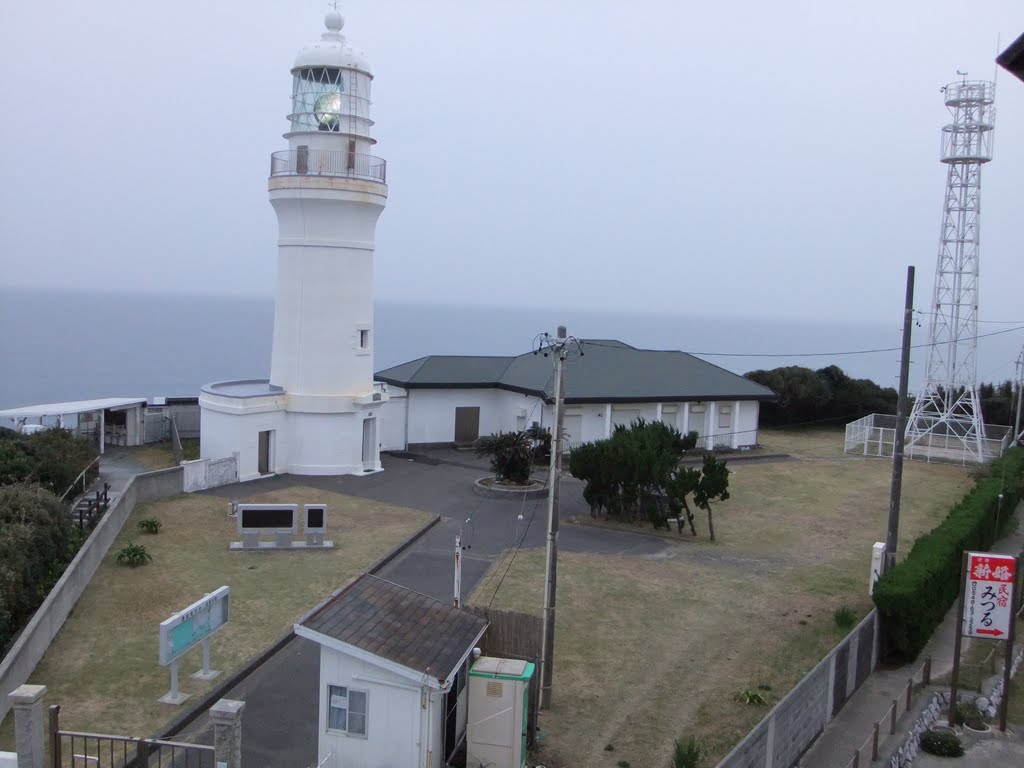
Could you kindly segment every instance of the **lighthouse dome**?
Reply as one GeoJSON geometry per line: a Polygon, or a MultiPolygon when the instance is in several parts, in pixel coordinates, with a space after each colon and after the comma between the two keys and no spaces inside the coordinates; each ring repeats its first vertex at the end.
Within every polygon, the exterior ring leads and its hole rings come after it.
{"type": "Polygon", "coordinates": [[[329,10],[324,19],[326,30],[318,41],[309,43],[300,50],[295,60],[293,70],[311,67],[330,67],[352,69],[371,74],[370,65],[364,53],[346,44],[346,38],[340,33],[344,26],[344,17],[336,10],[329,10]]]}

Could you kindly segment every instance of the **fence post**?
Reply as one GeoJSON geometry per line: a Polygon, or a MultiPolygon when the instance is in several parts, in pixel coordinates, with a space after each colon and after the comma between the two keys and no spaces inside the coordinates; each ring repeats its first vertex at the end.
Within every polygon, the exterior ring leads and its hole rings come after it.
{"type": "Polygon", "coordinates": [[[852,764],[852,768],[859,768],[860,756],[860,750],[858,749],[854,754],[854,756],[852,764]]]}
{"type": "Polygon", "coordinates": [[[62,753],[62,746],[59,732],[59,721],[60,705],[51,705],[49,708],[49,727],[52,762],[54,766],[63,766],[62,753]]]}
{"type": "Polygon", "coordinates": [[[209,709],[209,714],[214,726],[215,761],[219,764],[223,764],[226,768],[241,768],[241,720],[245,702],[226,699],[220,699],[209,709]]]}
{"type": "Polygon", "coordinates": [[[15,737],[18,768],[44,768],[44,758],[43,698],[47,690],[46,686],[34,685],[22,685],[8,695],[14,710],[15,722],[15,737]]]}
{"type": "Polygon", "coordinates": [[[894,698],[892,701],[892,705],[890,723],[890,735],[894,735],[896,732],[896,725],[898,709],[898,700],[894,698]]]}
{"type": "Polygon", "coordinates": [[[922,674],[923,684],[926,686],[930,685],[932,659],[929,655],[925,661],[922,674]]]}
{"type": "Polygon", "coordinates": [[[911,707],[911,703],[913,686],[913,678],[908,678],[906,692],[906,711],[909,711],[911,707]]]}
{"type": "Polygon", "coordinates": [[[879,727],[879,723],[875,722],[873,727],[872,742],[872,761],[876,761],[878,757],[879,727]]]}

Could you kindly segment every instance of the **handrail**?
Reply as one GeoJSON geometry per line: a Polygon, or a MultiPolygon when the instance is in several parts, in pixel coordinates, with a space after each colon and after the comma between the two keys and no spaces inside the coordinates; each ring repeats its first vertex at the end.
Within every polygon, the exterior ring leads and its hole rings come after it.
{"type": "Polygon", "coordinates": [[[98,454],[81,472],[69,486],[61,496],[60,499],[63,501],[75,486],[81,478],[82,482],[82,491],[84,494],[85,486],[84,475],[88,472],[91,467],[100,461],[100,457],[98,454]]]}
{"type": "Polygon", "coordinates": [[[296,150],[287,150],[272,153],[270,176],[316,176],[352,178],[386,183],[386,160],[374,156],[345,151],[313,149],[301,147],[296,150]]]}

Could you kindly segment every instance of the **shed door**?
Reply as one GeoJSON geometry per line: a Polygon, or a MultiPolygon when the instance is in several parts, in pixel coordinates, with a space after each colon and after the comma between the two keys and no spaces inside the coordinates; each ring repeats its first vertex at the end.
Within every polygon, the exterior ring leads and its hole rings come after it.
{"type": "Polygon", "coordinates": [[[474,407],[456,407],[455,412],[455,433],[454,440],[457,445],[470,445],[479,438],[480,406],[474,407]]]}

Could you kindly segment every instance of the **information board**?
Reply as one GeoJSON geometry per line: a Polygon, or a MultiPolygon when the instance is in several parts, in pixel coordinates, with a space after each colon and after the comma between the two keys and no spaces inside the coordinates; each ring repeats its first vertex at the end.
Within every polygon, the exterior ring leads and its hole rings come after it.
{"type": "Polygon", "coordinates": [[[223,586],[162,622],[159,627],[159,664],[165,667],[190,649],[226,625],[229,619],[230,590],[228,586],[223,586]]]}
{"type": "Polygon", "coordinates": [[[1013,598],[1016,564],[1014,556],[969,552],[968,557],[961,632],[964,636],[1003,639],[1007,637],[1013,614],[1013,598]]]}

